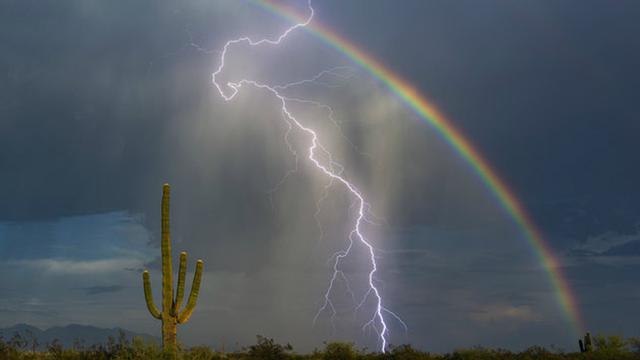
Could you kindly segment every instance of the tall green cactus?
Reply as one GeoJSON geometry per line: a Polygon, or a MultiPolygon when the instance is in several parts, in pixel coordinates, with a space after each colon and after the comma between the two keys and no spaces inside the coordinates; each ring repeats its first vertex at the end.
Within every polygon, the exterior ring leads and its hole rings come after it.
{"type": "Polygon", "coordinates": [[[162,311],[160,312],[154,304],[148,270],[143,271],[143,283],[146,302],[149,311],[153,317],[162,321],[162,335],[163,349],[169,352],[175,352],[177,344],[176,333],[177,325],[185,323],[189,320],[195,308],[201,282],[203,267],[203,261],[198,259],[191,290],[186,307],[180,311],[184,296],[187,256],[187,252],[181,252],[178,278],[177,291],[174,298],[170,232],[169,210],[170,206],[170,185],[164,183],[161,210],[161,244],[162,266],[162,311]]]}

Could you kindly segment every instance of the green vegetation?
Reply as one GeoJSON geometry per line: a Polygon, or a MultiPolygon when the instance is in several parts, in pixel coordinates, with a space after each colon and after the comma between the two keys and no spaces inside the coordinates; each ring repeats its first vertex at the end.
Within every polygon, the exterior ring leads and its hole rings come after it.
{"type": "Polygon", "coordinates": [[[173,353],[177,350],[177,338],[176,329],[178,324],[187,323],[195,308],[200,288],[203,267],[202,259],[197,261],[193,283],[186,307],[180,312],[184,296],[186,271],[187,253],[183,251],[180,255],[177,290],[174,296],[170,234],[170,221],[169,217],[170,205],[170,184],[164,184],[161,207],[161,240],[162,274],[162,312],[158,311],[153,299],[148,270],[143,272],[143,281],[144,291],[147,307],[153,317],[162,321],[162,338],[163,348],[166,352],[173,353]]]}
{"type": "Polygon", "coordinates": [[[47,344],[47,351],[36,351],[31,339],[17,335],[7,340],[0,338],[0,360],[42,360],[46,359],[63,360],[161,360],[173,358],[181,360],[333,360],[487,360],[491,359],[508,360],[529,360],[540,359],[563,360],[640,360],[640,338],[623,339],[619,336],[607,336],[601,335],[593,337],[593,349],[589,353],[550,351],[541,347],[532,347],[519,353],[501,349],[475,348],[455,351],[447,354],[432,354],[414,349],[408,345],[392,347],[388,353],[370,353],[356,348],[352,343],[338,342],[326,343],[323,350],[316,350],[309,354],[296,354],[290,344],[282,345],[269,338],[258,336],[257,343],[238,351],[229,353],[217,352],[207,347],[182,348],[178,345],[173,353],[164,351],[155,343],[145,343],[142,339],[127,340],[123,333],[118,339],[109,339],[107,344],[85,348],[77,346],[72,349],[63,349],[58,343],[47,344]]]}

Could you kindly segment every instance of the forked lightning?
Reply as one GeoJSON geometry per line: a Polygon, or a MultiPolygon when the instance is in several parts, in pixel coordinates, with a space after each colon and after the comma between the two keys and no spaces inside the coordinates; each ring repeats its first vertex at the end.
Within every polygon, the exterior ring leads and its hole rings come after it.
{"type": "Polygon", "coordinates": [[[293,115],[288,106],[290,102],[305,102],[325,107],[331,111],[328,106],[316,103],[310,100],[296,99],[285,96],[280,92],[294,86],[314,81],[327,72],[322,72],[312,79],[300,81],[284,85],[272,86],[248,79],[243,79],[221,85],[218,78],[224,72],[226,55],[233,45],[243,43],[253,46],[266,45],[278,45],[292,32],[310,24],[314,16],[314,10],[310,0],[307,3],[309,14],[305,20],[292,26],[287,29],[275,39],[267,39],[253,40],[248,37],[243,37],[226,42],[221,53],[218,67],[212,75],[213,83],[225,101],[231,101],[238,93],[243,86],[249,86],[269,92],[279,101],[283,115],[289,126],[293,126],[309,136],[310,140],[306,159],[333,183],[340,184],[352,195],[357,207],[357,214],[354,220],[352,229],[349,234],[347,247],[333,255],[333,274],[324,295],[323,303],[314,319],[314,323],[323,311],[332,311],[332,320],[337,313],[331,298],[334,282],[340,278],[345,282],[350,290],[345,274],[340,269],[340,262],[350,254],[355,241],[360,242],[368,251],[368,261],[370,265],[368,276],[368,289],[356,308],[360,309],[372,295],[375,301],[375,307],[370,319],[363,325],[363,329],[370,327],[375,330],[379,338],[380,348],[383,353],[387,349],[389,330],[386,319],[386,315],[393,317],[406,329],[406,325],[399,317],[384,306],[382,294],[376,285],[375,275],[378,270],[375,249],[362,232],[363,223],[367,222],[365,217],[369,207],[361,191],[343,175],[342,166],[334,162],[329,151],[322,145],[315,130],[306,126],[293,115]],[[322,162],[318,157],[319,150],[328,157],[329,162],[322,162]]]}

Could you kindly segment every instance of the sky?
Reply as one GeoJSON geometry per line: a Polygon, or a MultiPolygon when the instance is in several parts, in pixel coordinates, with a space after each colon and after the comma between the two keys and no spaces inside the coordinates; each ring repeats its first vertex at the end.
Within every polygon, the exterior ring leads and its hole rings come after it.
{"type": "MultiPolygon", "coordinates": [[[[159,211],[162,183],[172,184],[172,237],[174,252],[188,251],[190,273],[199,257],[206,262],[201,295],[192,319],[178,330],[181,342],[234,349],[254,342],[257,334],[292,344],[298,351],[309,351],[329,340],[345,340],[373,350],[380,345],[372,329],[361,329],[372,307],[369,301],[358,311],[343,281],[338,282],[332,296],[338,312],[332,324],[330,312],[322,312],[314,323],[331,275],[331,255],[346,246],[354,199],[303,160],[307,139],[298,131],[289,131],[275,99],[267,92],[246,87],[230,103],[223,100],[211,82],[225,41],[247,35],[254,38],[275,37],[293,24],[250,1],[194,0],[185,1],[9,0],[0,3],[0,272],[0,327],[24,322],[43,328],[74,323],[123,328],[159,335],[161,326],[146,311],[141,284],[141,270],[150,269],[155,295],[159,298],[159,211]]],[[[314,0],[315,20],[334,30],[411,83],[459,128],[511,188],[542,232],[564,272],[587,328],[590,332],[638,336],[640,290],[637,275],[640,265],[640,174],[637,165],[638,110],[640,5],[634,1],[459,1],[314,0]]],[[[403,319],[409,331],[391,318],[389,342],[439,352],[478,345],[516,349],[537,345],[575,351],[577,338],[558,302],[548,276],[519,227],[472,170],[446,142],[378,80],[305,30],[292,33],[281,46],[239,47],[228,55],[224,76],[232,80],[244,76],[274,85],[307,79],[326,69],[337,69],[315,82],[289,89],[287,94],[332,106],[333,122],[325,108],[292,103],[293,112],[316,130],[323,144],[372,206],[365,233],[377,249],[378,283],[386,306],[403,319]]],[[[356,296],[362,296],[368,263],[362,248],[357,248],[343,269],[356,296]]],[[[306,2],[293,0],[286,3],[304,12],[306,2]]]]}

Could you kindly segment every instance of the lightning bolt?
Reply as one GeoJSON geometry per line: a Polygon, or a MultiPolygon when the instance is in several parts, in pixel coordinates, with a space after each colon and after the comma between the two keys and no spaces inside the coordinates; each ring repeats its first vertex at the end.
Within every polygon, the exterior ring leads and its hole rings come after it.
{"type": "MultiPolygon", "coordinates": [[[[309,144],[306,157],[329,181],[322,196],[321,201],[326,197],[330,187],[340,183],[350,194],[357,209],[353,226],[349,234],[347,247],[332,256],[333,272],[323,296],[323,303],[313,319],[314,324],[323,312],[330,311],[332,322],[337,313],[336,309],[331,299],[335,282],[340,280],[344,282],[355,304],[356,311],[363,307],[372,296],[376,305],[370,319],[363,325],[362,329],[373,328],[378,336],[381,351],[385,352],[388,343],[389,329],[385,315],[389,315],[399,322],[406,332],[406,325],[399,316],[385,307],[381,292],[376,284],[375,276],[378,271],[378,265],[376,261],[376,250],[363,233],[363,224],[368,223],[367,214],[370,207],[361,191],[343,175],[344,168],[333,160],[330,152],[322,145],[315,130],[305,125],[295,117],[288,106],[291,102],[307,103],[327,110],[329,119],[337,125],[333,117],[333,110],[328,106],[310,100],[287,97],[281,92],[296,86],[319,81],[322,76],[328,75],[341,76],[335,69],[326,70],[310,79],[283,85],[269,85],[248,79],[242,79],[222,85],[218,80],[225,68],[225,59],[230,48],[234,45],[243,43],[253,47],[263,45],[277,46],[292,32],[310,24],[314,16],[311,0],[307,0],[309,14],[305,20],[288,28],[275,39],[264,38],[259,40],[254,40],[249,37],[243,37],[226,42],[220,54],[219,65],[212,75],[212,81],[222,98],[227,102],[233,100],[243,86],[250,86],[270,93],[279,101],[284,119],[288,126],[285,136],[285,142],[295,158],[297,167],[298,155],[288,139],[294,127],[309,136],[309,144]],[[367,291],[359,303],[350,287],[348,279],[340,267],[341,262],[350,255],[355,242],[362,244],[367,250],[369,265],[367,291]],[[318,156],[321,152],[327,160],[323,163],[318,156]]],[[[277,186],[279,186],[295,169],[289,171],[277,186]]],[[[320,207],[318,203],[315,215],[317,217],[320,207]]]]}

